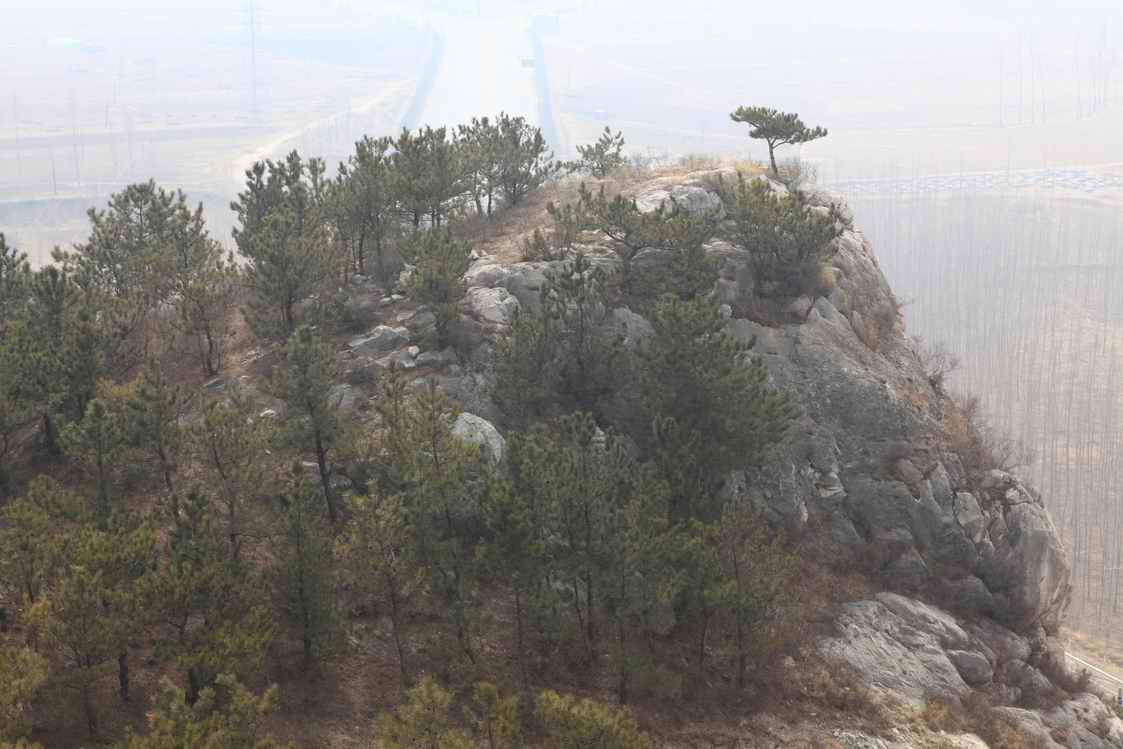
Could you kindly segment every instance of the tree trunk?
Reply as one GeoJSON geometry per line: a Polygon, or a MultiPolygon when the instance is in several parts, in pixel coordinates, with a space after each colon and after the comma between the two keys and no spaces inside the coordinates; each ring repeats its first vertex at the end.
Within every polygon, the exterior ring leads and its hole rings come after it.
{"type": "Polygon", "coordinates": [[[523,637],[521,591],[517,584],[514,589],[516,636],[516,655],[522,686],[524,690],[528,688],[528,682],[525,663],[523,637]]]}
{"type": "Polygon", "coordinates": [[[45,410],[43,415],[44,440],[47,451],[52,455],[59,455],[61,452],[58,443],[57,431],[49,410],[45,410]]]}
{"type": "Polygon", "coordinates": [[[774,176],[779,176],[777,165],[774,155],[774,145],[770,142],[768,143],[769,151],[769,155],[771,167],[774,176]]]}
{"type": "Polygon", "coordinates": [[[127,703],[130,701],[129,688],[130,690],[130,676],[127,650],[118,656],[118,670],[119,696],[122,702],[127,703]]]}
{"type": "Polygon", "coordinates": [[[199,698],[202,687],[199,676],[195,668],[193,667],[188,669],[187,674],[188,683],[185,698],[187,705],[194,706],[199,698]]]}
{"type": "Polygon", "coordinates": [[[315,436],[317,459],[321,482],[330,520],[334,525],[337,521],[337,510],[330,484],[329,468],[327,458],[327,451],[324,447],[322,437],[318,429],[315,436]]]}
{"type": "Polygon", "coordinates": [[[627,704],[628,700],[629,672],[628,671],[626,647],[626,633],[625,629],[624,618],[622,614],[618,614],[617,619],[619,658],[618,695],[619,704],[623,705],[627,704]]]}
{"type": "Polygon", "coordinates": [[[91,738],[97,736],[98,732],[98,724],[97,717],[93,703],[92,685],[88,680],[84,682],[82,686],[82,704],[87,724],[88,733],[91,738]]]}
{"type": "Polygon", "coordinates": [[[407,672],[405,654],[401,636],[399,620],[400,620],[400,603],[396,594],[391,594],[390,598],[391,608],[391,620],[392,634],[397,654],[401,679],[401,683],[403,688],[407,686],[409,682],[407,672]]]}

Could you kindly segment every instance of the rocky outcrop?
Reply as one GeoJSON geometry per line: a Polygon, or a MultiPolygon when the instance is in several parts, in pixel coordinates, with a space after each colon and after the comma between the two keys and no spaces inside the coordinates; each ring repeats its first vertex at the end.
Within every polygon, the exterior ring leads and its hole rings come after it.
{"type": "MultiPolygon", "coordinates": [[[[785,527],[803,528],[812,520],[822,525],[841,552],[875,560],[887,583],[905,593],[924,591],[942,595],[948,604],[996,616],[1018,630],[1041,624],[1054,631],[1068,596],[1069,570],[1060,541],[1040,498],[1010,475],[996,475],[977,487],[966,474],[957,455],[948,448],[943,418],[949,406],[945,395],[931,386],[899,318],[895,299],[868,244],[858,231],[846,230],[841,237],[830,270],[835,286],[826,297],[805,300],[798,313],[805,318],[772,327],[743,319],[729,320],[729,333],[744,341],[753,340],[776,385],[795,394],[805,416],[796,435],[775,465],[763,470],[751,470],[730,476],[730,491],[746,491],[785,527]]],[[[724,294],[737,298],[752,293],[738,250],[720,244],[710,254],[723,263],[724,294]]]]}
{"type": "Polygon", "coordinates": [[[898,698],[919,707],[932,697],[957,698],[970,689],[948,652],[959,653],[970,646],[970,638],[950,615],[914,600],[884,592],[874,600],[861,601],[847,605],[838,620],[839,636],[822,640],[819,650],[827,657],[843,662],[856,671],[867,685],[890,691],[898,698]]]}
{"type": "MultiPolygon", "coordinates": [[[[756,289],[748,250],[718,239],[706,244],[706,252],[720,270],[715,292],[730,336],[753,343],[775,386],[791,393],[803,413],[791,438],[764,467],[748,465],[726,476],[725,494],[748,496],[773,522],[795,536],[816,533],[808,547],[828,564],[861,564],[890,591],[842,607],[835,634],[820,641],[818,653],[860,675],[864,682],[919,708],[936,696],[954,702],[983,689],[1002,705],[1002,716],[1028,735],[1041,735],[1047,746],[1094,747],[1123,745],[1123,725],[1091,696],[1063,699],[1050,710],[1030,711],[1016,707],[1029,695],[1052,689],[1043,664],[1068,600],[1070,574],[1064,550],[1041,496],[1007,473],[969,474],[948,437],[946,423],[952,404],[931,382],[903,326],[897,302],[868,243],[857,229],[845,228],[825,274],[826,293],[786,301],[765,324],[746,318],[756,289]]],[[[492,422],[503,423],[491,395],[495,341],[508,333],[518,311],[538,309],[549,276],[563,267],[564,261],[507,263],[488,255],[476,256],[464,279],[468,288],[458,326],[457,351],[408,351],[409,335],[421,340],[433,326],[433,314],[424,308],[397,318],[404,328],[379,327],[349,344],[356,358],[420,369],[418,376],[434,376],[463,409],[453,433],[497,462],[504,458],[505,441],[492,422]]],[[[637,207],[648,212],[673,202],[691,213],[721,215],[716,171],[653,181],[635,193],[637,207]]],[[[617,306],[606,315],[605,327],[633,351],[655,332],[639,311],[617,306]]],[[[594,264],[612,273],[621,262],[609,248],[592,244],[580,246],[594,264]]],[[[892,743],[853,732],[836,738],[843,746],[913,746],[906,737],[892,743]]],[[[648,249],[635,256],[637,266],[666,263],[665,251],[648,249]]],[[[974,736],[948,736],[946,746],[982,746],[974,736]]],[[[836,199],[812,192],[810,202],[823,210],[836,199]]]]}
{"type": "Polygon", "coordinates": [[[409,342],[409,332],[406,328],[392,327],[384,325],[379,325],[366,334],[355,338],[349,342],[348,347],[353,353],[365,355],[387,353],[409,342]]]}
{"type": "Polygon", "coordinates": [[[456,438],[466,443],[482,447],[492,462],[497,463],[501,461],[505,453],[506,444],[505,440],[496,427],[488,421],[473,414],[464,412],[459,414],[453,426],[452,433],[456,438]]]}

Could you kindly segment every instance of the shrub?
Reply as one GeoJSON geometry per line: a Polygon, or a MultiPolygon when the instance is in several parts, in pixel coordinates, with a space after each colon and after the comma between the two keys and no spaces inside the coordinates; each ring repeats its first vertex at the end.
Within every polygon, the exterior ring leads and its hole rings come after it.
{"type": "Polygon", "coordinates": [[[644,301],[650,301],[665,292],[672,292],[685,299],[700,295],[711,288],[717,277],[716,269],[706,257],[703,245],[715,234],[718,222],[715,214],[694,215],[673,200],[650,212],[641,212],[635,201],[618,194],[609,200],[603,186],[595,193],[582,184],[579,195],[578,214],[587,226],[600,232],[609,239],[622,264],[622,284],[625,291],[644,301]],[[634,271],[633,262],[639,252],[646,249],[661,250],[671,253],[670,263],[643,273],[634,271]]]}
{"type": "Polygon", "coordinates": [[[546,729],[547,737],[544,745],[550,749],[583,749],[590,746],[599,749],[650,749],[653,745],[651,739],[642,732],[626,710],[613,708],[587,699],[578,699],[572,696],[564,696],[552,691],[544,691],[539,695],[536,705],[536,715],[546,729]]]}
{"type": "Polygon", "coordinates": [[[408,691],[406,701],[395,714],[386,714],[379,720],[378,733],[383,746],[387,749],[470,749],[474,746],[467,737],[453,726],[450,715],[451,695],[438,684],[432,676],[427,676],[416,686],[408,691]]]}
{"type": "Polygon", "coordinates": [[[623,153],[625,142],[622,132],[613,133],[607,125],[599,139],[594,143],[577,147],[579,159],[566,165],[571,171],[587,173],[598,179],[603,179],[621,167],[626,163],[623,153]]]}
{"type": "Polygon", "coordinates": [[[1004,435],[987,422],[982,412],[979,398],[969,395],[959,395],[954,398],[951,412],[945,420],[951,448],[960,458],[969,476],[976,476],[993,469],[1010,472],[1033,463],[1034,458],[1032,451],[1019,441],[1004,435]]]}
{"type": "Polygon", "coordinates": [[[817,182],[818,172],[816,165],[801,161],[797,156],[779,162],[777,177],[791,192],[801,191],[805,185],[817,182]]]}
{"type": "Polygon", "coordinates": [[[810,205],[801,193],[793,192],[783,196],[775,194],[767,182],[759,179],[749,180],[740,175],[737,184],[723,189],[722,198],[732,223],[726,239],[749,250],[754,273],[755,291],[758,296],[788,298],[807,293],[818,293],[824,285],[822,266],[834,253],[834,240],[840,236],[847,224],[837,206],[831,205],[823,212],[810,205]]]}
{"type": "Polygon", "coordinates": [[[913,338],[914,349],[924,371],[926,377],[932,388],[938,392],[943,392],[947,376],[958,369],[960,365],[960,359],[939,343],[928,344],[922,337],[917,336],[913,338]]]}
{"type": "Polygon", "coordinates": [[[470,248],[467,244],[454,240],[447,229],[435,229],[419,233],[403,248],[407,261],[415,265],[416,269],[410,279],[410,294],[418,303],[430,305],[435,317],[435,330],[440,348],[449,344],[449,324],[459,318],[459,304],[466,292],[463,276],[470,264],[470,248]]]}

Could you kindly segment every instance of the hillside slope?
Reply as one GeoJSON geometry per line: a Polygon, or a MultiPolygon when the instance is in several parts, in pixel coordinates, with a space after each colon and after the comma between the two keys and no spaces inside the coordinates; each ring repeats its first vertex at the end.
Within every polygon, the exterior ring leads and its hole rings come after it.
{"type": "MultiPolygon", "coordinates": [[[[903,327],[896,300],[860,230],[844,231],[831,264],[834,288],[827,297],[797,299],[787,310],[788,321],[763,324],[734,314],[753,283],[748,253],[723,242],[711,242],[706,251],[720,263],[719,298],[730,334],[743,341],[754,341],[775,385],[796,394],[803,416],[781,459],[764,469],[748,468],[727,477],[726,493],[748,493],[779,527],[803,539],[808,553],[826,567],[860,567],[887,592],[845,604],[838,613],[837,634],[820,639],[816,651],[909,714],[939,700],[965,703],[984,692],[995,707],[989,714],[1045,746],[1090,747],[1123,745],[1123,724],[1094,696],[1067,697],[1045,675],[1064,681],[1063,655],[1054,640],[1069,594],[1069,569],[1044,499],[1012,475],[983,465],[964,439],[962,413],[929,371],[903,327]]],[[[517,308],[535,306],[550,263],[509,262],[506,240],[482,246],[466,277],[469,287],[465,311],[473,329],[471,365],[446,374],[444,386],[480,417],[501,421],[500,411],[486,395],[493,380],[494,342],[505,334],[517,308]]],[[[712,172],[652,180],[633,188],[641,208],[652,209],[670,198],[696,212],[719,207],[712,172]]],[[[634,311],[617,307],[609,318],[627,340],[636,341],[651,333],[649,324],[634,311]]],[[[837,734],[842,746],[953,745],[923,732],[888,743],[837,734]]],[[[582,248],[605,266],[618,262],[612,251],[593,242],[582,248]]],[[[768,730],[782,743],[797,738],[774,728],[768,730]]],[[[837,199],[817,194],[812,200],[824,206],[837,199]]]]}

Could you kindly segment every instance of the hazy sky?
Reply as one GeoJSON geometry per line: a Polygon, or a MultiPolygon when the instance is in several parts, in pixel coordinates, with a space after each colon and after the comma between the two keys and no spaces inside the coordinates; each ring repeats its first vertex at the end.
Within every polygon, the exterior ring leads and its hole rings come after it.
{"type": "Polygon", "coordinates": [[[335,160],[362,131],[394,132],[412,111],[424,122],[451,124],[500,108],[553,122],[556,146],[565,154],[608,124],[624,131],[633,149],[658,153],[715,152],[762,159],[764,155],[727,116],[739,104],[764,104],[799,113],[810,123],[829,126],[832,136],[803,150],[835,173],[980,170],[1123,162],[1123,4],[1115,0],[955,0],[935,3],[815,0],[771,5],[730,0],[394,0],[254,0],[251,55],[250,0],[0,0],[0,229],[16,227],[24,237],[43,230],[9,205],[23,200],[100,199],[132,180],[152,178],[224,201],[244,161],[294,147],[335,160]],[[536,54],[530,30],[532,18],[551,20],[538,26],[543,71],[525,67],[536,54]],[[441,65],[427,73],[437,38],[443,40],[441,65]],[[413,95],[424,76],[433,78],[426,98],[413,95]]]}

